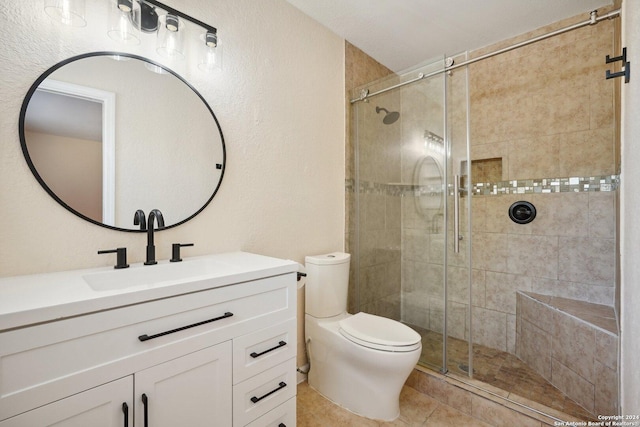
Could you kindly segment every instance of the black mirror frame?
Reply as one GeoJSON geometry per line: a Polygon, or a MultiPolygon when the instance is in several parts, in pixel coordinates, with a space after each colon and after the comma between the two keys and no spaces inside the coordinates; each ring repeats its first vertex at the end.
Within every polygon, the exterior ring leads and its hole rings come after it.
{"type": "Polygon", "coordinates": [[[25,96],[21,108],[19,118],[19,135],[22,151],[25,159],[31,171],[36,179],[47,193],[62,206],[72,213],[85,220],[97,225],[113,230],[129,232],[146,232],[146,230],[134,229],[128,229],[104,224],[86,216],[74,209],[57,196],[53,190],[48,186],[37,171],[32,161],[28,151],[24,127],[28,105],[31,98],[41,83],[55,71],[63,66],[81,59],[97,56],[121,56],[140,60],[161,68],[180,80],[195,93],[204,104],[210,113],[216,125],[220,135],[222,147],[222,161],[220,169],[221,173],[218,183],[212,194],[202,207],[190,216],[181,221],[162,228],[167,229],[175,227],[184,223],[192,219],[205,209],[214,198],[220,187],[223,179],[226,166],[226,148],[223,133],[217,118],[209,105],[202,95],[189,83],[182,77],[172,70],[160,64],[138,55],[128,53],[108,51],[97,51],[74,56],[64,60],[54,65],[41,74],[32,85],[25,96]]]}

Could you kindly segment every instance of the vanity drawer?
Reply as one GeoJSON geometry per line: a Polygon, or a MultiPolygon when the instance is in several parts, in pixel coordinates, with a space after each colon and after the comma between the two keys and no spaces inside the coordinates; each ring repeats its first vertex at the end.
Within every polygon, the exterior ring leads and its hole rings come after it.
{"type": "Polygon", "coordinates": [[[289,274],[178,296],[0,333],[0,420],[32,408],[67,396],[180,356],[253,331],[267,323],[278,323],[295,316],[295,275],[289,274]],[[151,338],[144,341],[138,338],[145,335],[151,338]]]}
{"type": "Polygon", "coordinates": [[[296,356],[297,325],[294,317],[288,321],[233,339],[233,383],[237,384],[265,370],[296,356]]]}
{"type": "Polygon", "coordinates": [[[294,397],[250,423],[245,427],[296,427],[296,398],[294,397]]]}
{"type": "Polygon", "coordinates": [[[233,414],[234,426],[244,426],[261,416],[274,409],[286,401],[296,396],[296,375],[295,358],[290,359],[233,387],[233,414]]]}

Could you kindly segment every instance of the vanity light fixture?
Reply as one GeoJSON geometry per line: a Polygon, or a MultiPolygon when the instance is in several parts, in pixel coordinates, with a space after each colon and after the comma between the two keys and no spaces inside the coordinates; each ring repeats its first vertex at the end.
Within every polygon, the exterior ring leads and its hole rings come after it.
{"type": "Polygon", "coordinates": [[[170,59],[182,59],[184,55],[183,35],[185,31],[184,24],[176,15],[168,13],[159,17],[159,23],[157,33],[156,49],[159,54],[170,59]]]}
{"type": "Polygon", "coordinates": [[[198,67],[204,71],[210,71],[221,67],[221,49],[218,42],[218,36],[216,28],[194,18],[155,0],[111,0],[117,7],[120,13],[128,14],[128,18],[134,28],[144,33],[157,32],[156,49],[159,54],[170,59],[183,59],[185,55],[185,47],[186,39],[192,33],[187,26],[196,26],[198,30],[192,32],[198,34],[198,67]]]}
{"type": "Polygon", "coordinates": [[[109,3],[109,25],[108,34],[110,38],[125,44],[139,44],[140,42],[138,35],[140,31],[140,20],[141,16],[140,9],[140,3],[133,0],[111,0],[109,3]]]}
{"type": "MultiPolygon", "coordinates": [[[[192,43],[197,43],[197,52],[193,52],[199,68],[204,71],[210,71],[221,68],[221,58],[222,52],[216,28],[168,6],[156,0],[109,0],[108,33],[109,37],[122,43],[129,44],[140,44],[142,34],[156,33],[156,49],[159,54],[170,59],[185,59],[187,50],[184,45],[188,42],[187,37],[192,37],[192,43]],[[192,26],[198,29],[192,31],[192,26]]],[[[85,0],[44,0],[46,13],[55,20],[68,25],[77,26],[85,26],[85,0]]]]}
{"type": "Polygon", "coordinates": [[[44,5],[45,3],[44,9],[46,14],[54,20],[63,24],[75,27],[82,27],[86,26],[85,13],[85,0],[45,0],[44,5]]]}
{"type": "Polygon", "coordinates": [[[217,33],[208,31],[200,37],[202,42],[200,45],[199,60],[198,67],[203,71],[209,72],[221,67],[222,49],[218,44],[217,33]]]}

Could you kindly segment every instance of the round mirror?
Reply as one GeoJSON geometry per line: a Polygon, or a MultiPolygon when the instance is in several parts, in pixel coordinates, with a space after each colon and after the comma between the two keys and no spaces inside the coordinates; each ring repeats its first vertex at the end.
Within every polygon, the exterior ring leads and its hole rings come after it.
{"type": "Polygon", "coordinates": [[[433,214],[441,209],[443,198],[443,189],[442,172],[438,163],[434,157],[427,155],[417,162],[415,170],[414,182],[418,187],[419,191],[416,200],[417,211],[423,214],[430,212],[433,214]]]}
{"type": "Polygon", "coordinates": [[[167,229],[189,220],[203,210],[215,196],[224,175],[226,155],[223,135],[216,117],[204,98],[183,79],[172,71],[139,56],[110,52],[95,52],[74,57],[56,64],[40,76],[27,93],[20,114],[19,130],[23,153],[35,177],[49,194],[71,212],[95,224],[124,231],[140,231],[140,227],[133,222],[135,212],[140,209],[148,214],[152,209],[160,209],[167,229]]]}

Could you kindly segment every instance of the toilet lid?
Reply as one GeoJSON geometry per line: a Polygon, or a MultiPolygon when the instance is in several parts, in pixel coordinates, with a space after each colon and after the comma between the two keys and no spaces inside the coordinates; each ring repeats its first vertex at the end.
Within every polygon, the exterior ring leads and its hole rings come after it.
{"type": "Polygon", "coordinates": [[[378,349],[392,351],[411,351],[420,347],[421,337],[417,332],[405,325],[394,320],[361,312],[348,317],[339,322],[342,335],[351,340],[359,344],[378,349]]]}

